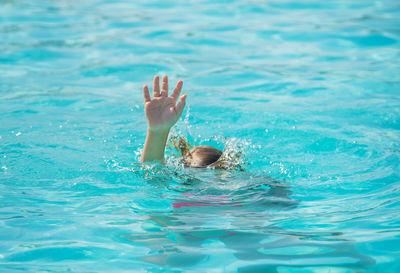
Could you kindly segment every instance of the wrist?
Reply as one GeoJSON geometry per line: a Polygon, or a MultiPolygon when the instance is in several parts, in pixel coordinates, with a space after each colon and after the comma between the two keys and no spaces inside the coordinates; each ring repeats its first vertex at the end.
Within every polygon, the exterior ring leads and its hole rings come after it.
{"type": "Polygon", "coordinates": [[[160,127],[150,127],[149,125],[148,129],[148,133],[153,133],[165,135],[163,134],[169,134],[170,129],[171,127],[162,128],[160,127]]]}

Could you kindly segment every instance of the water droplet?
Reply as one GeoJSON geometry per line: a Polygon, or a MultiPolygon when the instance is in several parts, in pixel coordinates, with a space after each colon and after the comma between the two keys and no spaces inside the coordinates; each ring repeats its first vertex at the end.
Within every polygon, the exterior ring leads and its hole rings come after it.
{"type": "Polygon", "coordinates": [[[16,133],[16,137],[17,136],[21,135],[21,132],[17,132],[19,133],[16,133]]]}

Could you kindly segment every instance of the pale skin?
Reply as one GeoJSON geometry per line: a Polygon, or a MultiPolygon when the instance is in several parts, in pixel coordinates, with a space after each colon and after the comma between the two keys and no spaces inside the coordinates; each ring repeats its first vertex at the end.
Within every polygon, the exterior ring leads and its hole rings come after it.
{"type": "Polygon", "coordinates": [[[185,106],[186,98],[186,94],[181,96],[180,95],[183,83],[182,81],[178,81],[175,88],[170,96],[168,96],[168,76],[163,76],[160,90],[159,76],[155,76],[153,84],[153,98],[151,98],[148,86],[146,85],[143,86],[143,93],[145,104],[145,113],[148,125],[147,135],[141,159],[141,162],[146,162],[157,161],[163,163],[164,161],[164,153],[166,144],[171,127],[177,122],[181,115],[185,106]]]}

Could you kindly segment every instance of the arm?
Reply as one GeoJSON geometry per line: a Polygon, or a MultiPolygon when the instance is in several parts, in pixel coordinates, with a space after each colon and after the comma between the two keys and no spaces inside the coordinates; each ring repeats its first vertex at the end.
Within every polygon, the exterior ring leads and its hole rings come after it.
{"type": "Polygon", "coordinates": [[[164,162],[164,152],[170,129],[177,121],[181,115],[185,105],[186,95],[184,95],[179,98],[183,83],[179,80],[171,96],[168,97],[168,80],[167,76],[163,76],[162,81],[161,92],[160,94],[159,77],[155,76],[153,85],[153,99],[151,99],[147,84],[143,88],[143,92],[145,103],[145,113],[148,125],[147,135],[141,159],[141,162],[155,161],[164,162]],[[177,105],[176,103],[179,97],[177,105]]]}

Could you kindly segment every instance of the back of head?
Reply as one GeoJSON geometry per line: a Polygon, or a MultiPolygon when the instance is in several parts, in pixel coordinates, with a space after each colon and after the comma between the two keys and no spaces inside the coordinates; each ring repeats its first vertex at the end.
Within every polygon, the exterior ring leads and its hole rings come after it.
{"type": "Polygon", "coordinates": [[[218,161],[222,155],[222,151],[211,146],[203,145],[194,148],[187,152],[185,156],[184,157],[184,161],[187,166],[201,168],[207,167],[218,161]]]}

